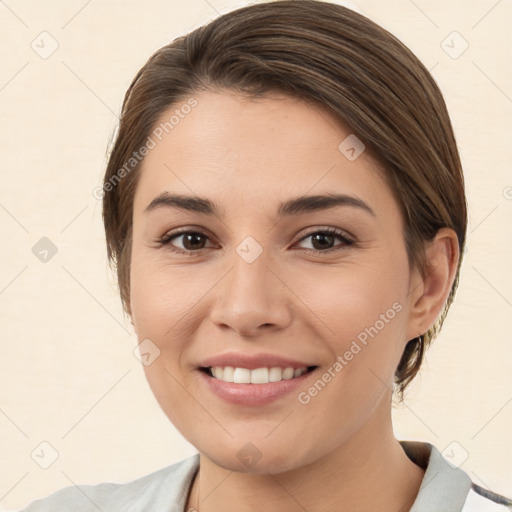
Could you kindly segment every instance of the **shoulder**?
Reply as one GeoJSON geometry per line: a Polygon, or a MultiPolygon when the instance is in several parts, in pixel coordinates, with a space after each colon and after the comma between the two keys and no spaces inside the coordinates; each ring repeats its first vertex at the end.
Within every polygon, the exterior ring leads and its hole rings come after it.
{"type": "Polygon", "coordinates": [[[188,458],[144,476],[126,483],[119,483],[105,482],[93,485],[68,486],[42,499],[32,502],[25,508],[21,512],[75,512],[119,512],[124,511],[137,512],[147,510],[167,510],[175,512],[180,512],[183,508],[190,484],[197,470],[200,456],[196,454],[188,458]],[[169,504],[173,504],[173,508],[169,509],[169,504]]]}
{"type": "Polygon", "coordinates": [[[512,500],[488,490],[473,483],[471,488],[467,496],[462,512],[508,512],[512,511],[512,500]]]}
{"type": "Polygon", "coordinates": [[[440,452],[437,447],[429,443],[408,441],[399,441],[410,459],[426,471],[416,499],[410,512],[421,512],[433,510],[439,510],[467,512],[501,512],[512,511],[512,500],[482,487],[474,483],[466,472],[454,463],[456,459],[456,454],[452,445],[440,452]]]}

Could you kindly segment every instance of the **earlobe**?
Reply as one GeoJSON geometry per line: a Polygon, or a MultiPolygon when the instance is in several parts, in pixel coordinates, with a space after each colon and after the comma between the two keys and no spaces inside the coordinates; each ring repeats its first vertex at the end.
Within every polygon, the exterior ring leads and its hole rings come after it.
{"type": "Polygon", "coordinates": [[[447,299],[453,284],[456,275],[459,258],[459,248],[457,234],[451,228],[442,228],[437,233],[433,240],[427,243],[425,250],[427,263],[426,275],[420,278],[421,282],[413,284],[416,289],[416,293],[413,288],[410,292],[410,320],[408,340],[426,332],[435,322],[447,299]]]}

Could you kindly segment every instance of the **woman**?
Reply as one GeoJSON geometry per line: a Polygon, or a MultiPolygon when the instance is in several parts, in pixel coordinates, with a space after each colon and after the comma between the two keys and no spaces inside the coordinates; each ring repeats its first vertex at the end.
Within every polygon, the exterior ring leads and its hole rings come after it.
{"type": "Polygon", "coordinates": [[[260,3],[227,14],[158,50],[137,74],[125,96],[120,124],[104,179],[103,213],[109,258],[117,272],[122,302],[137,334],[148,382],[165,414],[199,454],[129,483],[68,487],[27,507],[26,512],[48,510],[291,511],[501,511],[512,505],[511,500],[481,488],[430,444],[396,440],[392,430],[391,403],[394,394],[400,397],[420,368],[424,352],[441,327],[457,286],[467,222],[463,176],[455,139],[442,95],[428,71],[402,43],[370,20],[339,5],[308,0],[260,3]]]}

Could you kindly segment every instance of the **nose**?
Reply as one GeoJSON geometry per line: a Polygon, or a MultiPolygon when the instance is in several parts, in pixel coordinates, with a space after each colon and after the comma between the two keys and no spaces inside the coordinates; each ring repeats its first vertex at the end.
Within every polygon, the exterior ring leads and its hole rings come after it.
{"type": "Polygon", "coordinates": [[[291,293],[285,281],[266,256],[264,251],[257,259],[249,263],[236,253],[233,258],[233,265],[215,289],[215,299],[210,315],[211,321],[218,327],[224,330],[231,330],[240,336],[247,337],[254,337],[287,327],[291,321],[291,293]]]}

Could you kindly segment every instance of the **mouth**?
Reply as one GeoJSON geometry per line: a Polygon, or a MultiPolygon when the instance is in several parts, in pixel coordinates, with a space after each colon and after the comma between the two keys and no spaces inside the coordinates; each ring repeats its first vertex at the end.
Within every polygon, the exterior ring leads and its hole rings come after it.
{"type": "Polygon", "coordinates": [[[252,369],[242,367],[224,366],[213,366],[209,367],[200,367],[199,370],[213,378],[227,383],[242,384],[252,384],[259,385],[280,382],[284,380],[291,380],[299,378],[303,375],[311,372],[317,368],[317,366],[305,366],[297,368],[291,367],[281,367],[277,366],[269,367],[264,367],[252,369]]]}
{"type": "Polygon", "coordinates": [[[307,380],[312,379],[318,366],[282,367],[275,366],[254,368],[249,368],[229,366],[208,366],[198,368],[198,374],[205,393],[211,393],[224,402],[232,405],[250,407],[259,407],[272,404],[280,404],[290,406],[289,400],[296,400],[301,388],[305,386],[307,380]]]}

